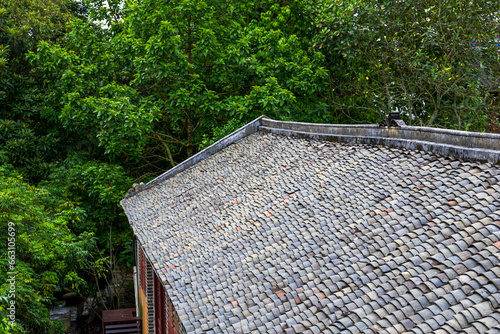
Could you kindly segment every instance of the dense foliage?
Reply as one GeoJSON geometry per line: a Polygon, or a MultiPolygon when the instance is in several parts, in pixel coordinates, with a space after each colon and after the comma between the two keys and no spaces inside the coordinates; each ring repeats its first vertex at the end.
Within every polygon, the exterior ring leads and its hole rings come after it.
{"type": "MultiPolygon", "coordinates": [[[[61,333],[61,327],[46,318],[58,291],[75,291],[84,296],[94,295],[113,268],[130,266],[131,231],[118,203],[133,182],[149,180],[261,114],[277,119],[337,123],[377,123],[388,111],[399,110],[408,124],[483,131],[497,122],[498,110],[491,105],[499,83],[498,53],[499,1],[419,0],[385,1],[345,0],[274,0],[223,2],[211,0],[127,0],[0,0],[0,183],[0,229],[7,231],[10,222],[16,226],[17,281],[18,325],[10,329],[0,320],[0,332],[61,333]]],[[[1,234],[0,263],[7,265],[6,233],[1,234]]],[[[0,272],[0,296],[7,296],[6,272],[0,272]]],[[[0,316],[10,301],[0,298],[0,316]]]]}
{"type": "Polygon", "coordinates": [[[59,117],[65,129],[97,139],[100,146],[109,157],[120,157],[136,167],[138,159],[147,170],[141,170],[137,177],[149,172],[158,173],[195,152],[204,135],[234,119],[245,122],[263,113],[271,117],[306,120],[311,118],[324,120],[325,102],[319,93],[327,87],[327,72],[322,66],[324,59],[322,53],[312,50],[313,22],[304,17],[307,2],[297,1],[288,6],[262,2],[259,7],[259,16],[253,3],[231,4],[190,0],[173,2],[166,6],[158,6],[156,1],[133,2],[119,11],[111,8],[106,15],[101,11],[91,11],[91,21],[74,20],[71,32],[67,35],[64,47],[56,44],[41,43],[36,53],[29,55],[32,63],[44,78],[45,89],[50,91],[45,112],[53,118],[59,117]],[[107,18],[106,25],[110,28],[103,31],[99,26],[100,18],[107,18]],[[123,19],[115,22],[113,13],[123,19]]]}
{"type": "MultiPolygon", "coordinates": [[[[58,325],[48,320],[48,307],[52,306],[55,301],[54,292],[59,291],[70,281],[75,284],[78,277],[77,273],[86,265],[87,255],[94,242],[92,233],[84,232],[76,237],[71,231],[72,225],[79,223],[82,219],[78,210],[74,210],[71,204],[51,195],[49,191],[43,188],[31,186],[23,181],[22,177],[12,168],[8,166],[0,168],[0,227],[3,231],[12,230],[7,227],[12,227],[15,235],[15,269],[8,272],[18,272],[15,276],[16,306],[16,317],[20,319],[28,332],[37,332],[42,328],[48,332],[56,331],[58,325]]],[[[0,289],[0,295],[7,296],[11,282],[6,279],[11,276],[6,272],[2,271],[0,275],[1,282],[0,289]]],[[[2,246],[7,244],[8,236],[6,232],[0,236],[2,246]]],[[[7,258],[2,257],[1,262],[2,267],[8,268],[7,258]]],[[[7,252],[3,246],[2,251],[7,252]]]]}
{"type": "Polygon", "coordinates": [[[491,109],[491,92],[498,92],[499,77],[498,56],[498,15],[500,6],[497,0],[471,1],[451,0],[373,1],[353,0],[344,2],[336,1],[325,1],[319,11],[317,19],[322,32],[316,36],[317,47],[321,48],[329,61],[328,65],[331,75],[331,106],[344,116],[360,121],[393,110],[400,110],[409,124],[471,130],[484,131],[489,115],[495,111],[491,109]]]}

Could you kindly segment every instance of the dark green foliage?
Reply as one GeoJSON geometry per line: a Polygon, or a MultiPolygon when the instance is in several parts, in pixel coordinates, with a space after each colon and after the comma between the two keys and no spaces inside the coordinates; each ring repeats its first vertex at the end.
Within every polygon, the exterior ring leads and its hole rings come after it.
{"type": "Polygon", "coordinates": [[[489,111],[488,92],[497,91],[499,82],[498,51],[495,39],[498,34],[500,5],[498,1],[483,0],[477,1],[373,1],[352,0],[344,2],[325,1],[317,20],[321,33],[316,38],[317,45],[327,56],[331,73],[331,85],[330,100],[333,107],[347,117],[364,122],[372,116],[380,118],[382,114],[394,110],[401,111],[409,124],[454,128],[464,130],[483,130],[489,111]],[[474,41],[483,47],[473,47],[474,41]]]}
{"type": "Polygon", "coordinates": [[[43,118],[39,101],[45,99],[45,92],[41,84],[41,79],[30,65],[26,56],[27,52],[35,50],[40,41],[58,42],[67,32],[66,25],[76,15],[80,15],[83,9],[71,0],[51,0],[47,1],[33,0],[0,0],[0,162],[4,163],[8,161],[22,171],[29,180],[38,181],[48,176],[55,160],[64,156],[66,148],[64,143],[67,137],[58,122],[52,119],[43,118]]]}
{"type": "MultiPolygon", "coordinates": [[[[82,219],[78,210],[73,210],[73,206],[62,199],[55,196],[46,189],[32,186],[24,182],[21,176],[10,165],[0,166],[0,229],[7,232],[13,223],[15,238],[15,270],[8,270],[17,272],[15,281],[16,293],[16,318],[24,325],[26,332],[47,333],[58,332],[59,325],[48,320],[48,307],[52,306],[55,301],[54,292],[60,291],[65,287],[63,283],[68,274],[76,277],[88,258],[88,253],[94,246],[95,240],[92,234],[85,232],[77,236],[71,232],[69,226],[82,219]]],[[[6,233],[2,233],[0,237],[0,260],[2,268],[9,268],[8,264],[7,239],[11,237],[6,233]]],[[[7,272],[2,270],[0,289],[0,295],[7,296],[9,285],[6,281],[7,272]]]]}

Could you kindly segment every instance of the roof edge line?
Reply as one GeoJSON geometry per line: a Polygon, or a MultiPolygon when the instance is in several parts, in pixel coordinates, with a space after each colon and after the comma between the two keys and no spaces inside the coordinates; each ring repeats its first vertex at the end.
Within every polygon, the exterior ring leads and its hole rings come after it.
{"type": "MultiPolygon", "coordinates": [[[[318,133],[337,133],[340,131],[348,131],[352,132],[356,131],[360,135],[365,135],[367,131],[371,131],[373,133],[378,132],[383,134],[377,136],[386,136],[383,132],[383,130],[387,131],[387,129],[399,129],[408,132],[421,133],[427,133],[436,135],[452,137],[465,137],[468,139],[475,138],[496,140],[500,140],[500,134],[490,133],[475,132],[429,127],[410,126],[406,125],[398,127],[382,127],[376,124],[333,124],[311,123],[284,121],[273,120],[266,117],[262,125],[267,127],[298,131],[318,133]]],[[[442,139],[449,139],[447,138],[439,138],[442,139]]]]}
{"type": "Polygon", "coordinates": [[[241,139],[258,131],[261,125],[261,121],[263,118],[267,118],[264,114],[254,120],[238,129],[206,148],[180,163],[157,177],[146,184],[137,186],[130,189],[128,194],[126,194],[124,199],[130,198],[143,191],[151,188],[157,184],[185,170],[199,162],[208,158],[209,157],[241,139]]]}
{"type": "MultiPolygon", "coordinates": [[[[470,160],[500,164],[500,151],[486,148],[467,147],[448,143],[437,142],[422,140],[411,138],[402,138],[398,136],[390,135],[383,135],[379,132],[374,135],[366,135],[318,132],[302,131],[286,129],[274,127],[260,126],[260,131],[289,136],[293,136],[301,138],[324,140],[335,142],[375,145],[382,145],[388,147],[404,148],[412,150],[418,150],[446,156],[451,156],[459,159],[470,160]]],[[[394,134],[395,131],[402,131],[397,128],[381,129],[394,134]]],[[[373,127],[365,126],[366,130],[373,127]]]]}

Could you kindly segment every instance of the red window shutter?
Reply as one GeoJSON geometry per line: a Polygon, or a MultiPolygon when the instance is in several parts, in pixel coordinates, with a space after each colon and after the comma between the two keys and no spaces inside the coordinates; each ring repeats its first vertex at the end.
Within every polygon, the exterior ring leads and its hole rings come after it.
{"type": "Polygon", "coordinates": [[[155,321],[155,334],[166,334],[166,309],[165,292],[164,288],[161,283],[156,274],[154,274],[154,299],[155,321]]]}

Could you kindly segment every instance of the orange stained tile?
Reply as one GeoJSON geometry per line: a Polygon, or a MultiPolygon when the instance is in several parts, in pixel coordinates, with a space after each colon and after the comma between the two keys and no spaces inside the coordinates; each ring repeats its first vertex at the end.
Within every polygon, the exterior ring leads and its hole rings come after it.
{"type": "Polygon", "coordinates": [[[265,213],[266,217],[270,217],[273,215],[270,213],[266,213],[266,215],[265,213]]]}
{"type": "Polygon", "coordinates": [[[292,197],[296,196],[296,193],[293,193],[288,196],[292,197]]]}
{"type": "Polygon", "coordinates": [[[170,268],[171,269],[173,270],[177,268],[176,267],[175,265],[171,265],[170,268]]]}
{"type": "Polygon", "coordinates": [[[433,227],[434,226],[436,226],[436,223],[434,222],[429,222],[426,224],[433,227]]]}
{"type": "Polygon", "coordinates": [[[254,195],[253,197],[254,199],[258,198],[258,195],[254,195]]]}
{"type": "Polygon", "coordinates": [[[282,297],[286,295],[286,292],[282,290],[278,290],[277,292],[276,290],[276,295],[281,298],[282,297]]]}
{"type": "Polygon", "coordinates": [[[231,203],[233,204],[237,204],[237,200],[235,200],[231,203]]]}
{"type": "Polygon", "coordinates": [[[167,273],[167,270],[165,270],[161,271],[165,274],[167,273]]]}
{"type": "Polygon", "coordinates": [[[385,211],[384,211],[379,214],[382,216],[386,216],[388,213],[385,211]]]}
{"type": "Polygon", "coordinates": [[[242,231],[242,229],[239,225],[237,228],[237,231],[242,231]]]}
{"type": "Polygon", "coordinates": [[[315,295],[320,299],[322,299],[326,298],[325,294],[321,292],[315,295]]]}
{"type": "Polygon", "coordinates": [[[494,243],[492,244],[499,249],[500,249],[500,241],[498,241],[494,243]]]}
{"type": "Polygon", "coordinates": [[[284,202],[284,203],[288,203],[290,200],[289,199],[285,199],[284,202]]]}
{"type": "Polygon", "coordinates": [[[235,300],[236,301],[232,301],[231,303],[233,307],[237,307],[238,306],[238,302],[235,300]]]}
{"type": "Polygon", "coordinates": [[[447,204],[451,206],[457,205],[457,202],[454,200],[450,201],[445,204],[447,204]]]}
{"type": "Polygon", "coordinates": [[[389,212],[389,213],[394,211],[394,209],[393,208],[389,208],[388,210],[387,208],[387,212],[389,212]]]}
{"type": "Polygon", "coordinates": [[[299,297],[295,297],[295,302],[298,304],[302,302],[300,298],[299,297]]]}

